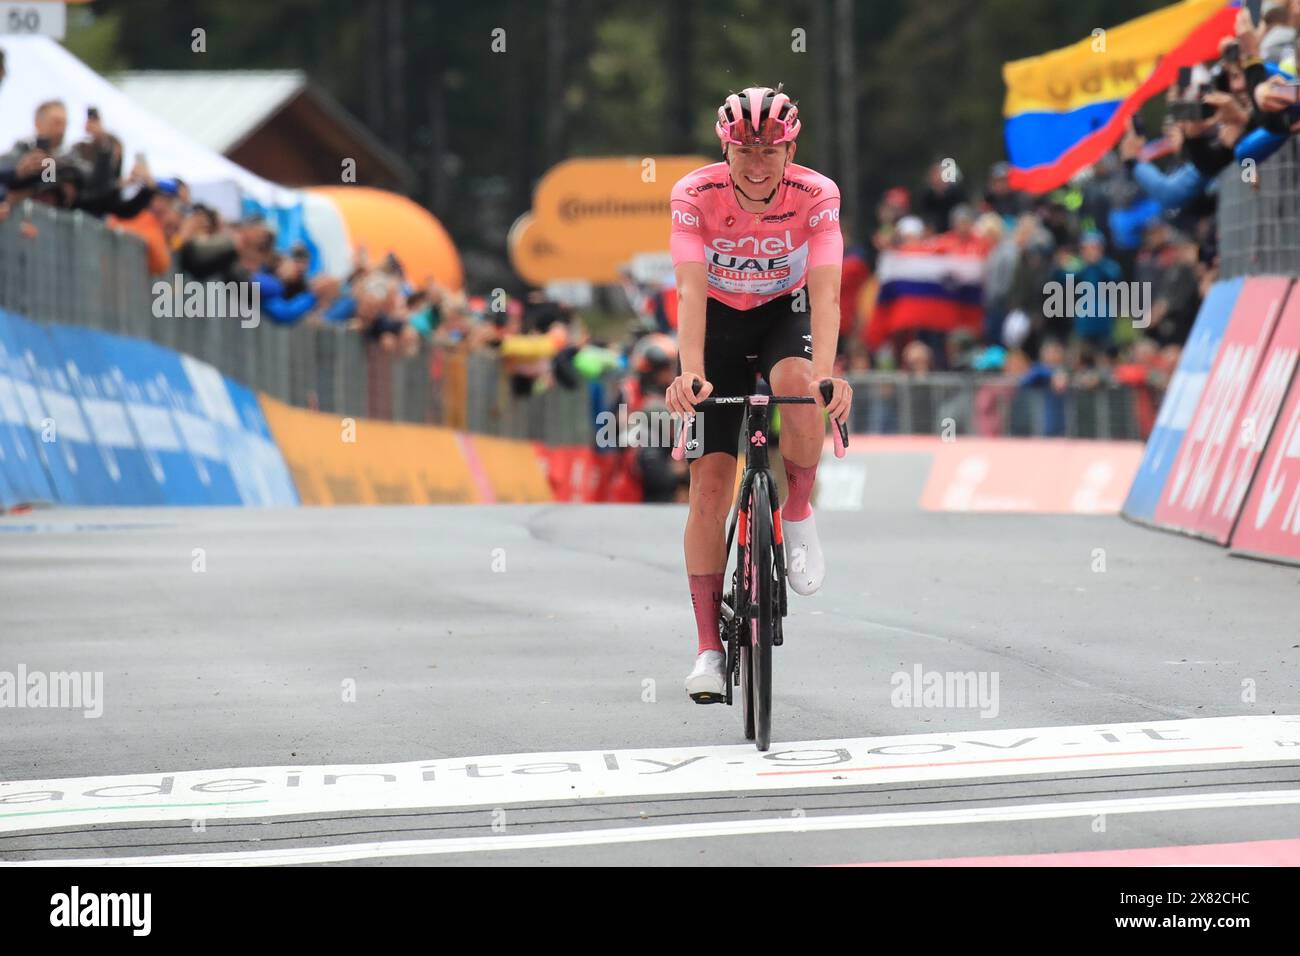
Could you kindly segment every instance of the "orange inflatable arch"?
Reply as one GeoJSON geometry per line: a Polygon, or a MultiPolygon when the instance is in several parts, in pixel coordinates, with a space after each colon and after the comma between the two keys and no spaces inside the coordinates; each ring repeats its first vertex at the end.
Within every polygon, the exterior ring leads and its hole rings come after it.
{"type": "Polygon", "coordinates": [[[356,186],[316,187],[306,190],[335,204],[346,227],[353,251],[362,244],[366,247],[371,263],[379,263],[390,251],[401,263],[409,282],[420,285],[431,278],[447,289],[462,290],[464,283],[462,264],[453,242],[441,223],[425,209],[404,196],[378,189],[356,186]]]}

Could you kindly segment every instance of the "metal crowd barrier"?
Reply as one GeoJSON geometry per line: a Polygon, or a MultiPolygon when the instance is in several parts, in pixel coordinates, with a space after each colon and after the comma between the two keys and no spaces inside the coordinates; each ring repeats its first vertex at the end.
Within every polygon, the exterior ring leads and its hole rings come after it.
{"type": "Polygon", "coordinates": [[[855,393],[849,431],[854,433],[1039,437],[1140,440],[1147,438],[1161,395],[1127,386],[1110,385],[1087,388],[1072,385],[1059,394],[1048,388],[1021,388],[1011,379],[973,376],[959,373],[932,373],[921,377],[899,372],[865,372],[848,376],[855,393]]]}
{"type": "Polygon", "coordinates": [[[0,226],[0,307],[39,322],[76,325],[150,340],[209,363],[231,377],[280,401],[337,415],[442,425],[480,433],[560,444],[591,442],[593,412],[588,390],[555,388],[525,396],[511,395],[501,359],[493,353],[464,353],[423,344],[415,357],[395,357],[366,342],[359,333],[336,326],[280,326],[264,318],[254,327],[244,328],[238,318],[186,318],[154,315],[153,281],[147,276],[145,248],[136,237],[116,232],[84,213],[56,210],[29,201],[17,206],[0,226]]]}
{"type": "Polygon", "coordinates": [[[1263,274],[1295,275],[1300,268],[1300,142],[1293,136],[1279,151],[1252,170],[1233,164],[1219,176],[1218,224],[1220,259],[1219,279],[1263,274]]]}
{"type": "Polygon", "coordinates": [[[144,245],[135,238],[107,230],[99,220],[79,212],[62,212],[28,201],[11,210],[7,220],[0,224],[0,307],[39,321],[63,322],[116,332],[128,332],[129,318],[151,314],[144,245]]]}

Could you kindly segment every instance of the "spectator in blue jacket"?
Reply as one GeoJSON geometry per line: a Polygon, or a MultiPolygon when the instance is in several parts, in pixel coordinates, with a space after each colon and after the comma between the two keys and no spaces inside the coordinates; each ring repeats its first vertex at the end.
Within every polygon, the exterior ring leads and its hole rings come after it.
{"type": "Polygon", "coordinates": [[[1056,270],[1053,278],[1068,290],[1072,289],[1072,297],[1067,293],[1066,305],[1073,316],[1073,334],[1082,341],[1099,349],[1103,349],[1111,344],[1115,317],[1110,307],[1114,297],[1109,294],[1108,285],[1122,281],[1123,273],[1118,263],[1105,255],[1105,238],[1099,231],[1091,230],[1083,235],[1080,245],[1080,258],[1067,267],[1056,270]],[[1065,281],[1073,275],[1073,283],[1065,281]]]}
{"type": "Polygon", "coordinates": [[[278,324],[293,325],[308,317],[315,319],[338,293],[338,282],[330,277],[320,277],[310,281],[306,275],[311,254],[303,244],[298,243],[270,269],[265,267],[254,274],[253,279],[258,283],[262,313],[278,324]]]}
{"type": "MultiPolygon", "coordinates": [[[[1065,432],[1065,398],[1069,385],[1069,374],[1067,370],[1065,350],[1060,341],[1045,339],[1040,349],[1038,360],[1017,380],[1018,391],[1013,403],[1013,418],[1026,418],[1040,426],[1027,432],[1017,430],[1017,433],[1040,434],[1046,436],[1062,436],[1065,432]],[[1038,401],[1031,401],[1031,397],[1036,397],[1038,401]]],[[[1022,422],[1022,428],[1030,423],[1022,422]]]]}

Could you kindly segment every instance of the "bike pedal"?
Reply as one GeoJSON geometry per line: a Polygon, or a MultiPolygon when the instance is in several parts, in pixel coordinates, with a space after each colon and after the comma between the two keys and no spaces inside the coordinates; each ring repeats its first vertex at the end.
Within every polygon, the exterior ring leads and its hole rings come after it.
{"type": "Polygon", "coordinates": [[[708,692],[690,694],[691,699],[698,704],[706,704],[725,703],[725,695],[708,692]]]}

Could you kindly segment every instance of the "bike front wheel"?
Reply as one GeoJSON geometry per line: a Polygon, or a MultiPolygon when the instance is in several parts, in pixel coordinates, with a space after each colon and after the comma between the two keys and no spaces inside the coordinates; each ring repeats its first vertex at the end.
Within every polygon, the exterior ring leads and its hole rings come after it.
{"type": "Polygon", "coordinates": [[[748,520],[748,545],[746,549],[746,579],[748,599],[748,620],[742,634],[742,687],[745,680],[745,669],[749,671],[749,686],[754,733],[753,737],[758,750],[767,751],[770,745],[772,674],[772,654],[774,627],[775,564],[773,550],[773,520],[768,488],[764,478],[760,475],[754,482],[751,492],[748,520]]]}
{"type": "Polygon", "coordinates": [[[741,630],[737,638],[738,648],[738,680],[744,728],[745,740],[754,740],[756,735],[752,675],[752,657],[748,641],[749,632],[747,627],[741,630]]]}

